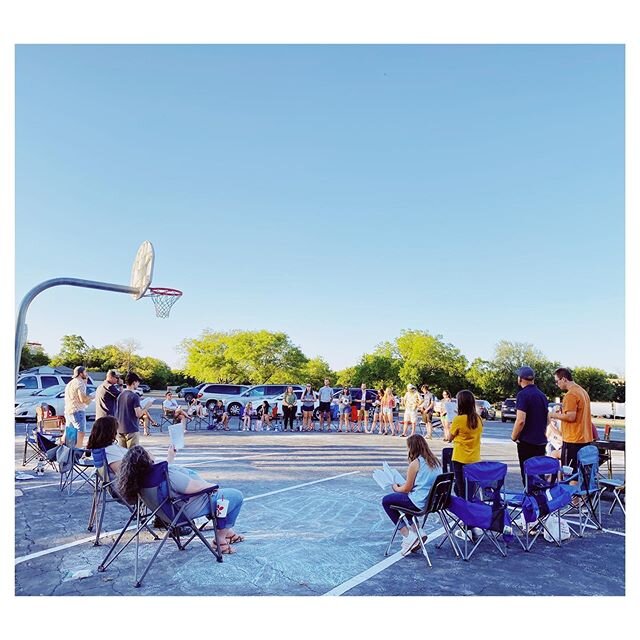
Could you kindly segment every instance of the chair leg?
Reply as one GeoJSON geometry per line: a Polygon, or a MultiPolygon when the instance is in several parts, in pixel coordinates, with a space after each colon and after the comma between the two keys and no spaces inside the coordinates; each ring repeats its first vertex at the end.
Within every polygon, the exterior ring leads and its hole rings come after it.
{"type": "Polygon", "coordinates": [[[391,539],[386,550],[385,549],[384,555],[385,557],[389,555],[389,551],[394,541],[398,531],[400,527],[400,524],[401,520],[399,519],[396,525],[391,539]]]}

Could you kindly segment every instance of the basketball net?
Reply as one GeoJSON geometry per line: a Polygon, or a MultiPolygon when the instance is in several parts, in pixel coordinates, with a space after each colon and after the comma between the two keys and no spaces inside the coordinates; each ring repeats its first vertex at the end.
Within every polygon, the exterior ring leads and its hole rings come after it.
{"type": "Polygon", "coordinates": [[[150,297],[154,304],[156,312],[156,316],[160,318],[168,318],[172,307],[183,294],[180,290],[168,288],[149,288],[145,297],[150,297]]]}

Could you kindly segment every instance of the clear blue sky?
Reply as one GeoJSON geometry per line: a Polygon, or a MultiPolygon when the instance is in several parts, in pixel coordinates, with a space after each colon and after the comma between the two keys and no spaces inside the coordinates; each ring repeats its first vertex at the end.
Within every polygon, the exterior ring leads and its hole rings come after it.
{"type": "Polygon", "coordinates": [[[16,293],[19,300],[30,287],[50,277],[69,276],[127,284],[137,245],[147,238],[156,246],[155,284],[184,290],[168,321],[155,319],[149,299],[135,303],[126,295],[60,287],[41,294],[28,312],[29,339],[41,342],[49,353],[58,352],[62,335],[75,332],[95,347],[133,337],[142,345],[141,352],[179,365],[178,343],[205,330],[264,329],[287,332],[309,357],[323,355],[336,370],[356,363],[362,353],[410,328],[440,334],[470,358],[490,358],[499,339],[531,342],[551,359],[624,373],[624,50],[620,46],[18,46],[16,53],[16,293]]]}

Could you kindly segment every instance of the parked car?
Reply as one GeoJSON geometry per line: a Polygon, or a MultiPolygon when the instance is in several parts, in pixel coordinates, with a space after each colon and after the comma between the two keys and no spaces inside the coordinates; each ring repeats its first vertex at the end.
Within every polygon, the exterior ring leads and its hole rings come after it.
{"type": "Polygon", "coordinates": [[[476,408],[477,412],[483,420],[494,420],[496,416],[496,412],[494,407],[486,400],[478,399],[476,402],[476,408]]]}
{"type": "MultiPolygon", "coordinates": [[[[53,414],[57,416],[64,415],[64,399],[65,385],[56,385],[39,391],[32,395],[23,399],[15,406],[15,421],[36,421],[36,408],[46,401],[53,414]]],[[[86,410],[87,420],[95,420],[95,400],[91,401],[86,410]]],[[[90,394],[95,393],[96,387],[88,384],[87,389],[90,394]]]]}
{"type": "Polygon", "coordinates": [[[145,393],[147,393],[151,391],[151,389],[149,385],[145,383],[140,383],[138,388],[142,390],[145,393]]]}
{"type": "Polygon", "coordinates": [[[548,411],[551,412],[558,412],[562,410],[562,403],[550,402],[548,404],[548,411]]]}
{"type": "Polygon", "coordinates": [[[504,422],[510,420],[515,422],[516,416],[516,398],[507,398],[502,402],[501,411],[501,421],[504,422]]]}
{"type": "Polygon", "coordinates": [[[228,403],[226,409],[229,416],[238,416],[242,408],[250,401],[255,409],[263,400],[267,399],[271,405],[277,397],[285,392],[288,386],[292,386],[294,390],[303,390],[303,385],[271,384],[255,385],[247,389],[228,403]]]}
{"type": "Polygon", "coordinates": [[[202,383],[194,387],[183,387],[179,389],[178,393],[178,397],[183,398],[188,402],[195,398],[203,387],[212,383],[202,383]]]}
{"type": "MultiPolygon", "coordinates": [[[[53,387],[59,385],[65,385],[72,380],[72,375],[51,373],[43,374],[33,374],[29,373],[20,375],[17,380],[15,398],[17,399],[30,396],[41,390],[53,387]]],[[[87,380],[87,384],[95,385],[90,376],[87,380]]]]}
{"type": "Polygon", "coordinates": [[[225,407],[229,404],[230,401],[236,398],[250,387],[249,385],[227,384],[210,383],[201,386],[196,397],[203,403],[209,411],[216,404],[217,400],[222,400],[225,407]]]}

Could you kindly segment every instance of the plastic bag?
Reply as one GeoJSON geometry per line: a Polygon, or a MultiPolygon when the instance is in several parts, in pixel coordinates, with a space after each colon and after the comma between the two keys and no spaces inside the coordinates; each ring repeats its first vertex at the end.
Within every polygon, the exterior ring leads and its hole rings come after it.
{"type": "Polygon", "coordinates": [[[560,518],[560,523],[559,525],[557,516],[552,516],[545,521],[546,528],[543,532],[544,539],[549,542],[554,542],[558,540],[563,541],[568,539],[571,535],[569,524],[565,519],[560,518]]]}

